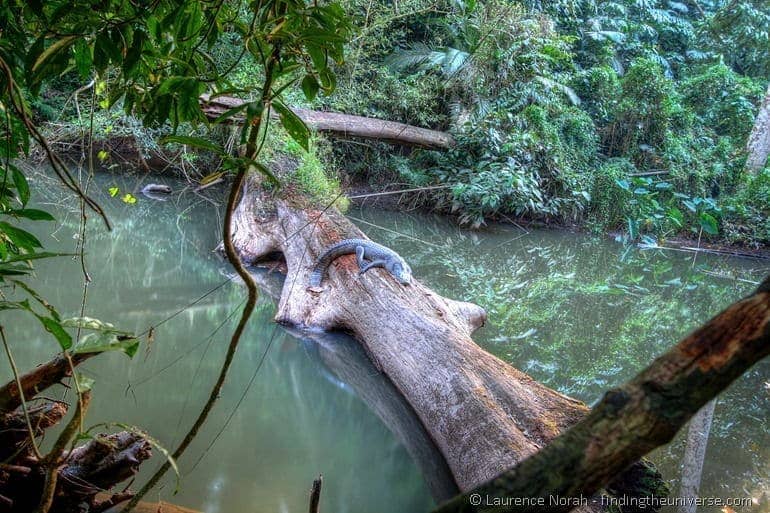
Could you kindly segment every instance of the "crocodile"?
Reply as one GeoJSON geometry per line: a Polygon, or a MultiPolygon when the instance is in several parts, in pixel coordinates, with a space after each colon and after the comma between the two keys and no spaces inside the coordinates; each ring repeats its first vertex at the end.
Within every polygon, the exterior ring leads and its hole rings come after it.
{"type": "Polygon", "coordinates": [[[409,285],[411,281],[411,269],[404,259],[394,251],[386,247],[368,240],[360,239],[347,239],[338,242],[327,248],[317,261],[310,277],[310,287],[320,287],[329,266],[335,259],[343,255],[355,253],[359,269],[359,276],[376,267],[384,267],[400,284],[409,285]]]}

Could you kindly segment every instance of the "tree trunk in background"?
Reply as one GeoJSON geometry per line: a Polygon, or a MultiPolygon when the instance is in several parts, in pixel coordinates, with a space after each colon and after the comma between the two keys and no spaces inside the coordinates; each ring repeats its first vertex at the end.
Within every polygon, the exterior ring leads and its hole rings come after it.
{"type": "Polygon", "coordinates": [[[755,174],[764,168],[770,155],[770,86],[768,86],[768,90],[757,115],[753,129],[749,137],[747,145],[747,151],[748,155],[746,163],[746,170],[750,173],[755,174]]]}
{"type": "MultiPolygon", "coordinates": [[[[306,109],[292,108],[293,112],[311,129],[330,134],[340,138],[355,138],[370,139],[397,144],[439,150],[444,150],[454,146],[454,140],[449,133],[414,126],[397,122],[333,112],[315,111],[306,109]]],[[[229,110],[244,104],[244,100],[225,96],[219,96],[212,99],[207,94],[200,97],[201,108],[208,118],[214,120],[229,110]]],[[[230,121],[239,123],[243,121],[243,116],[235,116],[230,121]]]]}
{"type": "MultiPolygon", "coordinates": [[[[690,421],[681,477],[680,496],[684,499],[691,499],[698,497],[701,481],[702,472],[710,430],[715,410],[716,400],[712,400],[697,413],[690,421]]],[[[697,507],[694,501],[686,501],[679,509],[679,513],[696,513],[697,507]]]]}

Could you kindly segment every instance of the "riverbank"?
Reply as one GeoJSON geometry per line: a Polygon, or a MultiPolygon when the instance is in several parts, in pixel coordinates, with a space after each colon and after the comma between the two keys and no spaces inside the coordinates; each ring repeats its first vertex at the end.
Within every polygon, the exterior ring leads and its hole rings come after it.
{"type": "MultiPolygon", "coordinates": [[[[392,211],[421,212],[433,212],[436,210],[426,206],[424,196],[436,187],[412,188],[405,184],[399,187],[393,186],[374,186],[363,180],[358,180],[345,186],[345,192],[353,205],[362,208],[374,208],[392,211]]],[[[770,246],[764,245],[750,246],[722,241],[711,241],[679,235],[664,239],[657,244],[639,243],[640,247],[651,249],[657,248],[666,250],[719,255],[764,260],[770,260],[770,246]]],[[[523,230],[540,229],[551,229],[579,233],[599,235],[616,240],[627,238],[627,234],[619,231],[597,232],[596,227],[576,222],[566,222],[555,220],[546,221],[524,217],[501,216],[489,222],[511,225],[523,230]]],[[[458,217],[450,213],[441,213],[456,222],[458,217]]],[[[483,224],[478,230],[484,230],[483,224]]]]}
{"type": "MultiPolygon", "coordinates": [[[[289,142],[280,136],[268,139],[265,151],[285,186],[314,197],[321,203],[331,202],[342,194],[355,204],[397,211],[438,212],[461,224],[468,221],[453,205],[453,185],[437,183],[416,186],[412,183],[398,180],[397,176],[370,175],[355,171],[355,165],[348,165],[333,154],[331,141],[318,136],[308,152],[289,142]]],[[[93,145],[72,125],[61,124],[49,126],[52,146],[76,165],[86,165],[89,146],[97,166],[102,168],[143,173],[159,172],[183,178],[195,187],[208,184],[213,179],[219,179],[221,159],[212,153],[176,144],[162,145],[156,142],[163,133],[149,131],[129,121],[120,122],[114,133],[94,138],[93,145]]],[[[550,228],[623,239],[649,247],[655,244],[670,250],[704,252],[753,258],[770,259],[770,245],[763,239],[752,238],[751,234],[760,231],[759,227],[741,226],[727,233],[710,234],[693,226],[683,226],[678,230],[669,229],[664,236],[631,234],[628,229],[619,232],[616,225],[601,222],[598,218],[617,206],[617,202],[628,201],[616,194],[593,198],[592,206],[580,215],[571,217],[518,215],[499,211],[476,223],[478,229],[482,229],[486,222],[508,223],[524,229],[550,228]]],[[[215,135],[233,147],[229,132],[224,130],[215,135]]],[[[42,159],[42,153],[35,150],[32,154],[33,159],[42,159]]],[[[344,201],[336,205],[344,209],[344,201]]],[[[736,204],[729,208],[735,212],[736,204]]]]}

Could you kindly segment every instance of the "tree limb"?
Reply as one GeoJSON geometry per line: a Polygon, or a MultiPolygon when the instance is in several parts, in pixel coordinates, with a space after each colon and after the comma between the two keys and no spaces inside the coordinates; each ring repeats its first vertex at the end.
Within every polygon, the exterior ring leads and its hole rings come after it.
{"type": "MultiPolygon", "coordinates": [[[[40,365],[20,378],[23,397],[32,398],[38,393],[59,382],[71,375],[71,367],[66,357],[60,354],[48,362],[40,365]]],[[[11,381],[0,388],[0,412],[10,412],[22,405],[22,396],[19,391],[16,381],[11,381]]],[[[99,353],[80,353],[70,355],[74,366],[99,353]]]]}
{"type": "Polygon", "coordinates": [[[655,448],[669,442],[681,427],[704,405],[757,362],[770,353],[770,276],[752,295],[732,305],[660,357],[631,381],[606,393],[604,397],[583,420],[526,460],[467,494],[458,496],[440,507],[437,512],[507,512],[532,511],[565,512],[574,508],[572,504],[550,505],[550,497],[575,498],[591,496],[630,465],[655,448]],[[529,504],[511,505],[511,498],[529,498],[529,504]],[[544,507],[533,506],[531,498],[544,498],[544,507]]]}

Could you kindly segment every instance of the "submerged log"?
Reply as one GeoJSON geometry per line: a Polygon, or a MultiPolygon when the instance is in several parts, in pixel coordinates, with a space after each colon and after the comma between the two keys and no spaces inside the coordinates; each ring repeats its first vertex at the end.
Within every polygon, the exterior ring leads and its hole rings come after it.
{"type": "Polygon", "coordinates": [[[585,404],[552,390],[483,350],[472,341],[471,334],[485,323],[485,312],[480,306],[443,297],[413,279],[411,286],[399,285],[385,270],[377,269],[360,276],[354,255],[341,256],[331,266],[319,293],[307,286],[315,260],[331,244],[347,238],[367,238],[335,209],[300,208],[280,199],[265,199],[258,193],[248,193],[236,212],[234,223],[234,243],[244,261],[250,264],[282,253],[286,263],[287,275],[278,304],[276,318],[277,322],[314,330],[338,330],[352,334],[366,351],[378,370],[386,375],[411,406],[443,455],[461,491],[467,491],[499,474],[533,454],[586,415],[588,409],[585,404]],[[268,202],[275,207],[265,213],[268,202]]]}
{"type": "Polygon", "coordinates": [[[679,496],[683,499],[683,503],[678,509],[679,513],[697,513],[697,504],[693,499],[697,497],[700,489],[702,473],[710,431],[714,416],[716,400],[712,400],[705,406],[691,419],[688,431],[685,453],[683,458],[679,496]]]}
{"type": "MultiPolygon", "coordinates": [[[[304,109],[294,108],[292,110],[309,128],[322,132],[326,132],[342,138],[358,138],[378,140],[397,144],[441,150],[450,148],[455,142],[449,133],[414,126],[402,123],[340,113],[316,111],[304,109]]],[[[212,99],[207,94],[200,97],[201,107],[205,115],[212,120],[216,119],[229,110],[243,105],[244,101],[233,97],[219,96],[212,99]]],[[[242,121],[242,117],[233,119],[242,121]]]]}

